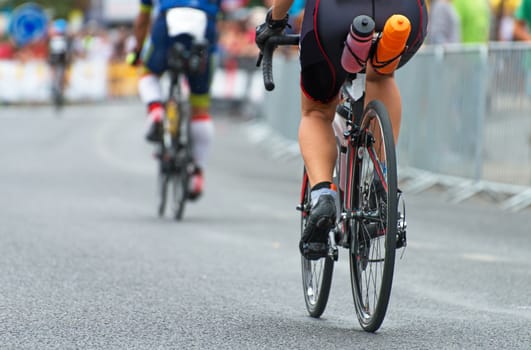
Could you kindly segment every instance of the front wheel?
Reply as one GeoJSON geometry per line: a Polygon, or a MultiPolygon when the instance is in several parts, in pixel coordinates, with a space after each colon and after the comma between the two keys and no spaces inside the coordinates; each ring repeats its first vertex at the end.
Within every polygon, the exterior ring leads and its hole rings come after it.
{"type": "MultiPolygon", "coordinates": [[[[301,255],[302,279],[304,298],[307,310],[310,316],[317,318],[321,316],[326,307],[331,286],[333,271],[334,261],[330,256],[316,260],[311,260],[307,259],[301,255]]],[[[310,189],[310,185],[305,171],[303,177],[300,208],[301,214],[301,236],[303,234],[311,208],[310,189]]]]}
{"type": "Polygon", "coordinates": [[[55,69],[55,73],[54,78],[52,84],[52,95],[53,103],[56,109],[59,110],[63,107],[64,103],[64,83],[65,67],[62,65],[58,65],[55,69]]]}
{"type": "Polygon", "coordinates": [[[349,177],[349,202],[355,213],[351,227],[350,262],[351,284],[355,307],[358,319],[362,328],[367,331],[374,332],[379,329],[385,317],[390,297],[394,269],[397,228],[397,180],[396,157],[393,133],[387,110],[380,101],[372,101],[367,106],[360,121],[360,132],[349,155],[349,162],[354,165],[352,173],[349,177]]]}

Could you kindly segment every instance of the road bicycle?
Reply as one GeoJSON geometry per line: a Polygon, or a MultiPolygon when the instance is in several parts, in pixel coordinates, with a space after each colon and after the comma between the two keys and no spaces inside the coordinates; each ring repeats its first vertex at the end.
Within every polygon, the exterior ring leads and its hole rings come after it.
{"type": "MultiPolygon", "coordinates": [[[[328,251],[326,257],[311,259],[301,258],[304,299],[308,313],[313,317],[319,318],[324,311],[328,300],[332,279],[334,263],[339,257],[339,247],[348,250],[351,286],[356,314],[361,327],[368,332],[376,332],[384,320],[390,298],[394,269],[396,249],[407,246],[406,233],[405,205],[397,186],[397,167],[393,132],[386,107],[378,100],[369,101],[365,106],[365,74],[350,74],[341,88],[341,98],[336,110],[334,129],[338,146],[338,155],[333,182],[338,190],[338,216],[335,227],[329,232],[328,251]]],[[[299,35],[272,36],[266,43],[261,56],[265,88],[273,91],[272,58],[274,49],[280,45],[298,45],[299,35]]],[[[307,174],[304,168],[299,205],[297,207],[301,214],[301,236],[311,210],[310,186],[307,174]]]]}
{"type": "Polygon", "coordinates": [[[69,42],[65,36],[55,36],[50,38],[49,47],[49,56],[48,61],[51,74],[51,94],[52,102],[56,110],[60,110],[64,104],[64,93],[66,82],[66,74],[70,61],[70,55],[69,42]]]}
{"type": "Polygon", "coordinates": [[[168,54],[168,63],[169,87],[168,98],[166,102],[166,115],[163,122],[163,136],[157,150],[156,155],[159,160],[158,187],[159,194],[158,215],[163,217],[169,199],[171,200],[173,217],[177,220],[182,220],[186,202],[190,198],[189,182],[195,167],[192,152],[192,139],[190,135],[191,108],[186,90],[187,76],[196,74],[206,69],[208,41],[193,40],[190,48],[185,47],[182,43],[177,43],[172,46],[168,54]]]}
{"type": "Polygon", "coordinates": [[[52,101],[53,105],[56,110],[61,110],[64,105],[64,90],[65,86],[66,64],[61,63],[53,65],[52,70],[51,93],[52,101]]]}

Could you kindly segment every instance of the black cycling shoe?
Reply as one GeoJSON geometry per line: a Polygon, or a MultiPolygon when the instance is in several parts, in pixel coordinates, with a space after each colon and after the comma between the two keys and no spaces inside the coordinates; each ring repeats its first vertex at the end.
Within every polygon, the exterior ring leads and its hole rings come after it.
{"type": "Polygon", "coordinates": [[[152,123],[151,124],[148,131],[146,135],[146,140],[153,143],[160,142],[162,141],[163,133],[163,126],[161,121],[157,121],[152,123]]]}
{"type": "Polygon", "coordinates": [[[311,210],[304,229],[303,235],[299,244],[299,248],[302,255],[306,258],[312,260],[316,260],[322,257],[326,257],[328,253],[328,235],[331,229],[334,227],[336,219],[336,202],[333,196],[328,194],[322,194],[319,198],[316,204],[311,210]]]}
{"type": "Polygon", "coordinates": [[[299,245],[301,253],[306,259],[311,260],[317,260],[328,256],[328,243],[321,243],[317,242],[313,243],[312,242],[308,243],[303,243],[302,240],[299,245]]]}
{"type": "Polygon", "coordinates": [[[194,171],[191,174],[189,180],[188,199],[192,200],[192,201],[196,200],[200,198],[203,192],[204,182],[203,174],[200,168],[196,167],[194,171]]]}

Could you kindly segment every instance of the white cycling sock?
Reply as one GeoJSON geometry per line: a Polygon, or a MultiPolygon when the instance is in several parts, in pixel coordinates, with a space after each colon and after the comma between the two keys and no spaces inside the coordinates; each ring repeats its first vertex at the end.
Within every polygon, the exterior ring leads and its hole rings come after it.
{"type": "Polygon", "coordinates": [[[337,192],[335,190],[328,188],[319,188],[321,189],[313,190],[311,192],[311,198],[312,206],[313,208],[316,204],[320,196],[325,194],[330,195],[332,195],[336,200],[337,196],[337,192]]]}
{"type": "Polygon", "coordinates": [[[154,102],[162,102],[163,98],[162,90],[160,82],[158,76],[153,74],[149,74],[140,78],[138,85],[139,93],[141,100],[144,104],[148,104],[154,102]]]}
{"type": "Polygon", "coordinates": [[[192,118],[191,127],[191,134],[193,142],[193,146],[192,150],[195,162],[201,169],[205,168],[210,148],[214,135],[214,125],[212,119],[207,115],[203,116],[197,117],[192,118]]]}

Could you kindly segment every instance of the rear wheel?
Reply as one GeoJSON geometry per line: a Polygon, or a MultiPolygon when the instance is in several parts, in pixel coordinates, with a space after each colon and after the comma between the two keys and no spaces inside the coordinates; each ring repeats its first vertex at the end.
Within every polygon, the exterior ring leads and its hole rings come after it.
{"type": "Polygon", "coordinates": [[[372,101],[367,106],[360,121],[360,133],[355,146],[348,159],[355,164],[353,172],[350,176],[349,201],[352,208],[356,208],[358,212],[352,222],[352,237],[349,254],[352,290],[357,317],[363,329],[370,332],[378,330],[384,320],[390,297],[394,269],[397,228],[397,178],[395,149],[392,128],[385,105],[378,101],[372,101]]]}
{"type": "Polygon", "coordinates": [[[175,220],[182,220],[187,199],[189,198],[189,184],[193,165],[191,132],[190,128],[191,108],[187,99],[178,99],[175,103],[177,107],[178,124],[175,135],[172,140],[176,156],[175,163],[176,167],[176,171],[172,181],[173,188],[172,193],[173,211],[175,220]]]}
{"type": "MultiPolygon", "coordinates": [[[[332,280],[333,269],[334,261],[331,257],[321,258],[317,260],[310,260],[301,255],[302,277],[303,290],[306,307],[310,316],[317,318],[321,316],[325,309],[327,303],[332,280]]],[[[301,214],[301,237],[304,230],[310,211],[311,206],[310,193],[310,184],[304,171],[300,208],[301,214]]]]}
{"type": "Polygon", "coordinates": [[[173,174],[171,178],[172,196],[172,207],[175,220],[182,220],[184,212],[187,196],[188,198],[188,191],[189,175],[188,171],[185,166],[184,168],[179,169],[173,174]]]}
{"type": "Polygon", "coordinates": [[[163,216],[165,212],[167,197],[167,191],[170,177],[169,174],[165,173],[161,170],[159,170],[158,181],[158,192],[159,196],[158,213],[159,217],[163,216]]]}

